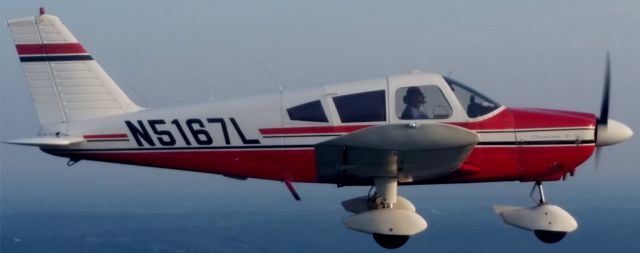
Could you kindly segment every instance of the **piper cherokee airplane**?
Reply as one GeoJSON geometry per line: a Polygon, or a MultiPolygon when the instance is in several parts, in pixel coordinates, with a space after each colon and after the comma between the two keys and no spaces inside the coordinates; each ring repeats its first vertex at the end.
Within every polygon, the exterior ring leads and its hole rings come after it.
{"type": "Polygon", "coordinates": [[[531,231],[543,242],[554,243],[578,228],[576,220],[561,207],[547,203],[544,196],[542,182],[560,180],[573,175],[577,167],[588,159],[596,149],[628,140],[634,132],[626,126],[609,118],[610,63],[607,56],[603,99],[599,118],[589,113],[542,109],[507,108],[460,82],[437,74],[417,72],[383,78],[283,91],[252,97],[157,110],[142,108],[130,100],[56,16],[48,15],[41,8],[39,16],[14,19],[7,21],[40,120],[40,132],[37,136],[6,141],[13,144],[36,146],[46,153],[67,158],[69,167],[81,159],[219,174],[238,179],[254,178],[283,181],[296,200],[300,199],[292,183],[296,182],[334,184],[338,186],[372,186],[369,194],[341,202],[345,210],[354,214],[342,220],[348,228],[373,235],[376,242],[384,248],[397,248],[405,244],[409,237],[426,230],[427,224],[410,201],[398,195],[398,185],[450,184],[507,181],[532,182],[537,205],[527,208],[495,205],[495,210],[505,223],[531,231]]]}

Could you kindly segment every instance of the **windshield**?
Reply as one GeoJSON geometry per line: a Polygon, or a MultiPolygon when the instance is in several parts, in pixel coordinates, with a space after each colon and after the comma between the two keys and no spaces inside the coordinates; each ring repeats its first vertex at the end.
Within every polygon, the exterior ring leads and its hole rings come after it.
{"type": "Polygon", "coordinates": [[[470,118],[474,118],[482,116],[487,114],[495,110],[501,106],[498,103],[469,87],[453,79],[444,76],[445,81],[448,83],[452,90],[470,118]]]}

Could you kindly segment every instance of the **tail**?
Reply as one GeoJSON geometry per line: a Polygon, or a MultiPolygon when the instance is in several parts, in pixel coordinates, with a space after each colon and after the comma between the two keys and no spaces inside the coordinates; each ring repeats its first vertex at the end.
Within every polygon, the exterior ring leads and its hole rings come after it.
{"type": "Polygon", "coordinates": [[[142,108],[132,102],[69,31],[58,17],[46,14],[42,8],[40,16],[8,20],[7,24],[12,34],[16,47],[37,112],[42,127],[48,127],[93,118],[142,110],[142,108]]]}

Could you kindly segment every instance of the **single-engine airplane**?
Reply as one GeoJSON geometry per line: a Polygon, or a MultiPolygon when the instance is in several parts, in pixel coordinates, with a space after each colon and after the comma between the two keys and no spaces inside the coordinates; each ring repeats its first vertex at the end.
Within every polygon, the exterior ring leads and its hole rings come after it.
{"type": "Polygon", "coordinates": [[[398,185],[446,184],[509,181],[532,182],[538,205],[531,207],[494,206],[495,210],[505,223],[531,231],[543,242],[554,243],[578,228],[576,220],[562,208],[545,202],[542,182],[560,180],[570,175],[599,148],[628,140],[634,132],[626,126],[609,118],[610,63],[607,56],[603,98],[599,117],[588,113],[541,109],[507,108],[462,83],[448,77],[431,73],[415,72],[383,78],[281,91],[253,97],[204,103],[196,105],[154,110],[139,107],[124,93],[57,17],[47,14],[41,8],[40,15],[9,20],[7,24],[13,37],[40,122],[40,132],[37,136],[6,141],[13,144],[36,146],[46,153],[67,158],[69,167],[81,159],[219,174],[238,179],[254,178],[283,181],[296,200],[300,199],[292,183],[296,182],[334,184],[338,186],[372,186],[369,194],[341,202],[345,210],[353,214],[342,221],[348,228],[373,235],[376,242],[384,248],[398,248],[405,244],[410,237],[425,230],[428,224],[410,201],[397,194],[398,185]]]}

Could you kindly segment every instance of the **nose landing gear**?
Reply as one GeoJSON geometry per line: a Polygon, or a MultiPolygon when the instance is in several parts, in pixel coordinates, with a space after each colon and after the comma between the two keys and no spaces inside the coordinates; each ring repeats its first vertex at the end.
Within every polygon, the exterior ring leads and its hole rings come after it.
{"type": "Polygon", "coordinates": [[[507,224],[523,229],[533,231],[536,237],[541,241],[547,243],[556,243],[563,239],[567,233],[577,230],[577,222],[567,211],[558,206],[547,203],[544,194],[542,183],[538,181],[534,185],[530,194],[533,199],[534,190],[538,190],[539,198],[536,202],[536,206],[527,208],[508,206],[494,206],[495,211],[503,220],[507,224]]]}

